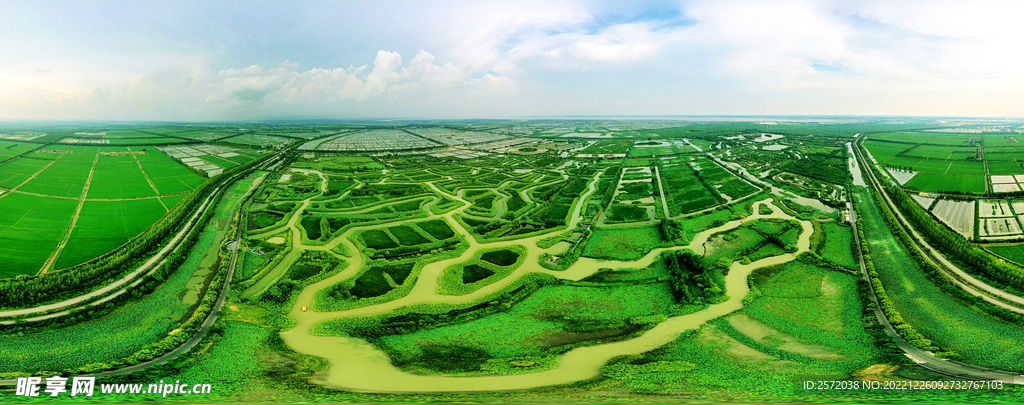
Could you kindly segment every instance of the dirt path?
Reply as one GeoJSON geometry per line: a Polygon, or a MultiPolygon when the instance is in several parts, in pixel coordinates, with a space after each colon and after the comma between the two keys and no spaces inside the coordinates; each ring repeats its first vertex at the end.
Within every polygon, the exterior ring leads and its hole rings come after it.
{"type": "MultiPolygon", "coordinates": [[[[6,193],[0,194],[0,199],[5,197],[16,192],[21,187],[28,183],[55,163],[59,158],[53,160],[26,180],[13,188],[9,190],[6,193]]],[[[75,199],[69,197],[66,199],[75,199]]],[[[29,194],[28,192],[24,194],[29,194]]]]}
{"type": "MultiPolygon", "coordinates": [[[[140,172],[144,175],[144,177],[153,190],[157,197],[161,196],[160,192],[155,185],[155,184],[148,175],[134,153],[130,153],[130,154],[139,167],[140,172]]],[[[169,211],[169,207],[167,207],[162,200],[158,201],[164,206],[165,210],[169,211]]],[[[128,150],[131,151],[131,147],[127,147],[128,150]]]]}
{"type": "Polygon", "coordinates": [[[654,173],[657,179],[658,183],[660,197],[664,214],[664,218],[670,218],[671,216],[668,205],[666,197],[664,192],[664,188],[660,174],[660,167],[655,165],[654,169],[654,173]]]}
{"type": "Polygon", "coordinates": [[[64,249],[71,236],[76,225],[85,202],[94,176],[100,155],[96,153],[93,163],[79,199],[78,204],[70,222],[63,235],[61,240],[37,274],[44,274],[52,269],[60,255],[64,249]]]}

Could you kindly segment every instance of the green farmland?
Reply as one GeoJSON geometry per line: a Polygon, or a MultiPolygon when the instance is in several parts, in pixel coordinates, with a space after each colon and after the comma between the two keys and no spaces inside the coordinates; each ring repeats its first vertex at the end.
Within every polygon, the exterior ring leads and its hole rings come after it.
{"type": "Polygon", "coordinates": [[[11,207],[0,226],[0,241],[0,258],[4,258],[4,277],[37,273],[49,261],[49,269],[62,269],[88,261],[124,244],[158,221],[190,191],[206,181],[202,177],[153,147],[145,146],[123,147],[104,147],[55,144],[10,150],[22,150],[22,154],[0,165],[0,186],[10,191],[0,194],[0,207],[11,207]]]}
{"type": "MultiPolygon", "coordinates": [[[[775,403],[1016,402],[1022,390],[1007,381],[1001,390],[808,390],[805,381],[835,381],[848,384],[959,381],[950,369],[1018,375],[1024,371],[1024,332],[1013,310],[972,299],[913,255],[913,244],[895,234],[875,199],[883,191],[926,211],[903,211],[914,231],[970,276],[1015,294],[1015,263],[983,261],[992,251],[1019,264],[1024,256],[1013,224],[1024,221],[1024,210],[1013,194],[973,201],[1017,181],[1019,136],[921,118],[889,119],[649,119],[422,120],[222,123],[58,123],[1,130],[0,201],[0,379],[53,374],[128,373],[98,378],[105,382],[193,381],[217,385],[202,402],[434,402],[467,403],[666,402],[775,403]],[[947,210],[975,228],[989,222],[1006,231],[987,241],[936,232],[947,210]],[[884,190],[874,191],[872,178],[851,173],[860,141],[877,163],[884,190]],[[166,364],[147,363],[165,355],[166,364]]],[[[127,393],[110,401],[141,402],[154,399],[127,393]]]]}

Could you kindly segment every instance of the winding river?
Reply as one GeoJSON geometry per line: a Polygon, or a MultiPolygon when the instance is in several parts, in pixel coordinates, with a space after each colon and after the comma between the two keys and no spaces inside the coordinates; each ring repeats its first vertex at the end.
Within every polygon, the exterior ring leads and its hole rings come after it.
{"type": "MultiPolygon", "coordinates": [[[[685,331],[698,328],[708,321],[741,309],[743,299],[749,291],[747,277],[757,268],[792,261],[799,254],[808,250],[813,227],[809,221],[800,221],[802,228],[797,252],[766,258],[746,265],[734,261],[726,278],[726,290],[730,299],[694,313],[670,318],[638,336],[627,340],[576,348],[562,355],[554,368],[527,374],[472,376],[419,375],[406,372],[392,365],[386,354],[363,339],[353,337],[315,336],[310,332],[317,323],[333,319],[380,314],[411,305],[435,303],[471,303],[502,290],[529,272],[544,272],[561,279],[579,280],[603,268],[642,268],[651,264],[665,248],[655,249],[636,261],[608,261],[582,258],[565,271],[551,271],[538,265],[542,253],[552,253],[565,247],[557,245],[545,250],[537,248],[536,242],[552,234],[507,241],[480,243],[450,216],[465,209],[468,203],[463,208],[441,215],[431,215],[430,218],[445,218],[453,228],[469,241],[470,247],[460,257],[430,263],[423,267],[412,290],[402,298],[375,305],[333,312],[302,311],[302,307],[312,308],[316,292],[355,275],[363,264],[362,257],[348,258],[349,266],[334,276],[304,288],[288,314],[297,321],[294,328],[281,332],[281,337],[294,351],[327,359],[329,368],[312,382],[334,389],[373,392],[447,392],[519,390],[572,383],[599,377],[601,367],[614,357],[643,353],[675,340],[685,331]],[[479,249],[522,244],[529,249],[525,263],[508,276],[469,294],[457,296],[437,294],[439,278],[448,265],[469,260],[479,249]]],[[[775,206],[770,198],[755,203],[753,215],[698,233],[687,246],[666,248],[672,250],[689,248],[700,254],[704,252],[704,244],[712,234],[736,228],[747,221],[769,218],[796,219],[775,206]],[[759,213],[759,205],[771,206],[773,213],[765,216],[759,213]]],[[[325,246],[306,246],[296,239],[294,249],[329,250],[341,242],[352,252],[359,252],[349,237],[356,229],[352,228],[325,246]]],[[[569,230],[581,221],[579,205],[596,190],[599,172],[590,183],[589,188],[573,207],[569,230]]],[[[445,193],[434,187],[436,192],[465,203],[459,196],[445,193]]],[[[294,220],[287,224],[296,235],[294,220]]],[[[290,265],[287,259],[278,266],[290,265]]]]}

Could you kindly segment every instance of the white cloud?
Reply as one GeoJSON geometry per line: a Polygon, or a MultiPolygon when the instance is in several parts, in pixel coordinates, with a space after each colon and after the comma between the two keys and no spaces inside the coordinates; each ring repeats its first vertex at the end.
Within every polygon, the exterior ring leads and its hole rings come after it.
{"type": "MultiPolygon", "coordinates": [[[[301,114],[332,116],[404,116],[441,111],[446,114],[508,115],[653,113],[934,114],[1024,114],[1018,101],[1024,97],[1024,53],[1019,52],[1018,16],[1024,13],[1024,3],[1005,1],[783,1],[697,0],[684,2],[678,9],[650,4],[523,0],[516,2],[450,2],[425,6],[409,2],[404,12],[394,13],[363,5],[342,5],[376,15],[370,24],[356,18],[346,21],[347,32],[368,33],[361,43],[372,43],[373,48],[346,47],[337,58],[323,56],[317,44],[337,34],[338,27],[308,28],[275,43],[273,28],[256,40],[229,28],[201,47],[183,45],[157,51],[141,45],[123,49],[115,46],[51,49],[75,38],[60,34],[41,42],[0,41],[10,50],[10,61],[0,68],[0,118],[121,118],[222,119],[301,114]],[[329,67],[303,69],[295,60],[329,67]],[[430,49],[411,55],[405,50],[430,49]]],[[[171,30],[168,41],[180,40],[171,30]]]]}
{"type": "MultiPolygon", "coordinates": [[[[474,74],[468,66],[458,67],[451,63],[438,64],[432,54],[421,50],[408,63],[404,63],[400,53],[382,50],[377,53],[372,66],[363,65],[356,67],[300,70],[297,64],[286,61],[277,67],[267,68],[256,65],[213,72],[203,65],[170,67],[127,81],[92,88],[44,92],[24,90],[36,99],[42,98],[50,109],[53,102],[75,104],[74,111],[83,115],[95,112],[97,107],[118,109],[115,119],[124,116],[153,117],[172,114],[188,120],[184,114],[202,111],[212,114],[219,112],[250,108],[271,112],[291,106],[340,105],[346,102],[365,102],[400,94],[469,90],[479,92],[512,92],[516,89],[508,79],[494,74],[474,74]]],[[[60,87],[50,81],[47,86],[60,87]]]]}

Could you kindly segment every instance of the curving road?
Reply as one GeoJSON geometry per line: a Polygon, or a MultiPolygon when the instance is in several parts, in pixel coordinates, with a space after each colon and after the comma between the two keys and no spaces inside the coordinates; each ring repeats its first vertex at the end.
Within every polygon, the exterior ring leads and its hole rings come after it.
{"type": "MultiPolygon", "coordinates": [[[[26,319],[26,321],[38,321],[68,314],[70,310],[110,293],[135,280],[134,284],[129,284],[126,288],[134,287],[138,282],[137,277],[148,270],[147,275],[154,271],[165,262],[167,254],[177,249],[181,240],[192,231],[199,217],[212,207],[218,193],[228,185],[251,172],[241,173],[213,190],[178,233],[159,251],[135,270],[121,278],[102,287],[76,297],[55,303],[28,308],[13,310],[0,311],[0,318],[21,316],[51,311],[59,309],[68,309],[68,311],[26,319]]],[[[260,167],[264,167],[281,156],[266,160],[260,167]]],[[[97,304],[113,297],[112,295],[95,302],[97,304]]],[[[0,324],[14,324],[13,320],[0,322],[0,324]]],[[[121,294],[121,291],[114,294],[121,294]]]]}
{"type": "MultiPolygon", "coordinates": [[[[881,309],[874,288],[870,281],[863,255],[857,223],[857,213],[853,206],[853,192],[849,190],[847,203],[848,209],[851,214],[851,222],[853,226],[854,244],[857,254],[862,276],[868,283],[871,298],[875,305],[875,315],[887,334],[906,356],[922,367],[941,374],[972,381],[1000,381],[1013,384],[1024,384],[1024,376],[1010,372],[988,368],[938,357],[930,352],[922,350],[912,345],[896,332],[881,309]]],[[[874,186],[876,180],[870,170],[865,166],[865,171],[869,173],[869,179],[874,186]]],[[[857,152],[857,156],[864,165],[863,157],[857,152]]]]}
{"type": "Polygon", "coordinates": [[[937,266],[949,280],[962,289],[973,295],[978,296],[988,302],[1013,312],[1024,314],[1024,298],[1015,295],[1004,291],[982,281],[972,276],[950,261],[938,250],[933,247],[916,229],[892,201],[879,180],[864,158],[859,147],[854,144],[854,149],[866,172],[868,181],[883,197],[885,203],[900,221],[904,229],[910,231],[911,239],[915,241],[914,248],[924,257],[937,266]]]}
{"type": "Polygon", "coordinates": [[[868,285],[871,292],[870,296],[875,305],[875,315],[887,334],[906,356],[922,367],[938,373],[967,380],[986,381],[1001,381],[1005,383],[1024,384],[1024,376],[1020,376],[1013,373],[978,366],[937,357],[933,353],[922,350],[912,345],[896,332],[882,311],[865,265],[856,222],[857,218],[852,201],[847,202],[851,214],[854,236],[854,244],[856,249],[863,278],[868,281],[868,285]]]}
{"type": "MultiPolygon", "coordinates": [[[[119,369],[84,375],[99,377],[131,374],[165,364],[188,352],[201,342],[210,329],[215,323],[226,299],[238,260],[238,249],[233,249],[227,275],[217,300],[209,315],[193,337],[180,346],[155,359],[119,369]]],[[[241,197],[239,207],[244,206],[245,199],[249,198],[267,176],[265,175],[256,180],[245,195],[241,197]]],[[[242,232],[237,230],[245,216],[240,212],[236,216],[236,238],[233,243],[236,247],[241,245],[242,237],[242,232]]],[[[9,380],[0,380],[0,385],[15,385],[17,380],[11,379],[9,380]]]]}

